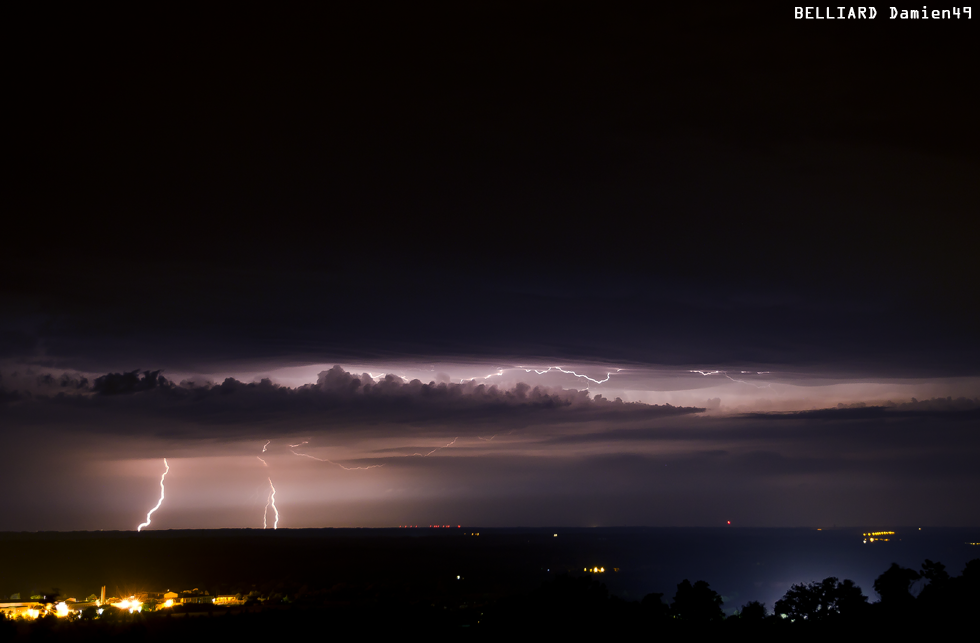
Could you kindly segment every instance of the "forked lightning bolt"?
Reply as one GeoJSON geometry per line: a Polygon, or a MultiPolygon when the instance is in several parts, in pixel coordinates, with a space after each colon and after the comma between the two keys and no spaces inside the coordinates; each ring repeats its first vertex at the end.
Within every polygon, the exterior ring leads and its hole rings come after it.
{"type": "Polygon", "coordinates": [[[276,490],[272,482],[271,477],[269,477],[268,480],[270,486],[271,492],[267,501],[263,518],[263,529],[267,529],[267,515],[269,507],[271,506],[275,514],[273,529],[277,529],[279,518],[279,513],[275,504],[275,498],[276,490]]]}
{"type": "MultiPolygon", "coordinates": [[[[270,476],[267,478],[270,486],[271,491],[266,504],[263,515],[263,529],[267,529],[267,519],[268,511],[271,505],[275,515],[273,528],[277,530],[277,526],[279,519],[279,514],[275,504],[275,495],[276,491],[270,476]]],[[[262,453],[266,453],[268,447],[272,440],[268,440],[263,446],[262,453]]],[[[265,459],[259,456],[256,456],[265,467],[269,466],[265,459]]]]}
{"type": "Polygon", "coordinates": [[[164,480],[166,475],[169,471],[169,465],[166,458],[164,458],[165,470],[160,480],[161,493],[160,498],[155,506],[147,513],[146,521],[138,526],[137,531],[139,532],[151,523],[151,515],[158,509],[159,509],[164,499],[164,480]]]}

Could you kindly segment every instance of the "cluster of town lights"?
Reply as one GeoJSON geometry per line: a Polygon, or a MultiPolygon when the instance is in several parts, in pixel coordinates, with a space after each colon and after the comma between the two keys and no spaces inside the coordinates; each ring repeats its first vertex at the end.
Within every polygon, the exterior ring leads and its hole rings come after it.
{"type": "Polygon", "coordinates": [[[132,597],[129,599],[125,599],[119,602],[110,604],[113,606],[120,609],[127,610],[131,613],[142,611],[142,602],[134,598],[136,597],[132,597]]]}
{"type": "MultiPolygon", "coordinates": [[[[61,601],[53,606],[53,611],[50,604],[46,606],[36,603],[37,607],[30,607],[20,612],[20,615],[33,620],[38,618],[44,613],[53,614],[60,618],[67,618],[73,614],[72,606],[65,601],[61,601]]],[[[143,603],[132,595],[130,598],[110,603],[113,607],[133,613],[142,611],[143,603]]],[[[97,613],[101,615],[104,609],[102,601],[96,600],[95,603],[98,607],[97,613]]],[[[172,599],[168,599],[163,605],[163,607],[173,607],[174,603],[172,599]]]]}
{"type": "Polygon", "coordinates": [[[877,531],[873,532],[867,532],[862,534],[864,539],[863,542],[865,543],[878,541],[883,542],[887,542],[891,539],[882,536],[890,536],[895,535],[895,531],[877,531]]]}

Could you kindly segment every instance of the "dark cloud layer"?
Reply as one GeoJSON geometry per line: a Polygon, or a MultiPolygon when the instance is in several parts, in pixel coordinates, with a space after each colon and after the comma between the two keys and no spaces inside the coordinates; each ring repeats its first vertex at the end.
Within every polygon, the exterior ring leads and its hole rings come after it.
{"type": "Polygon", "coordinates": [[[754,420],[830,420],[835,421],[880,419],[885,420],[903,417],[940,418],[953,418],[963,420],[980,420],[980,399],[960,397],[955,399],[948,397],[920,401],[913,398],[911,402],[895,404],[890,402],[882,406],[870,406],[864,403],[845,404],[841,403],[835,408],[774,413],[745,413],[745,417],[754,420]]]}
{"type": "Polygon", "coordinates": [[[365,374],[358,376],[336,366],[319,374],[316,383],[294,388],[276,384],[267,379],[248,384],[229,377],[219,384],[173,383],[156,371],[112,373],[97,377],[87,393],[27,396],[10,391],[3,413],[12,421],[75,421],[88,424],[97,417],[117,419],[96,425],[93,430],[117,431],[121,425],[130,436],[138,432],[126,418],[155,421],[146,431],[158,432],[160,422],[197,426],[196,430],[170,428],[165,435],[192,437],[266,435],[289,432],[317,421],[324,431],[343,431],[380,424],[404,424],[435,427],[495,426],[509,429],[536,424],[640,421],[703,412],[703,408],[623,402],[584,391],[548,388],[519,383],[510,390],[474,381],[463,383],[424,383],[418,380],[407,381],[390,374],[377,381],[365,374]]]}
{"type": "Polygon", "coordinates": [[[102,395],[113,395],[128,394],[151,390],[157,387],[168,387],[169,383],[158,371],[150,372],[145,370],[141,376],[137,370],[125,373],[110,373],[95,379],[92,390],[102,395]]]}

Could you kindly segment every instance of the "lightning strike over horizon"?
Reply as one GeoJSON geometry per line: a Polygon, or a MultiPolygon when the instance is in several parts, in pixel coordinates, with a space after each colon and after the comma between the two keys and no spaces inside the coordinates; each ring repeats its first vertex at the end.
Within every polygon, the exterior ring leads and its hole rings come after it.
{"type": "Polygon", "coordinates": [[[271,480],[270,476],[268,480],[271,490],[265,509],[263,517],[263,529],[267,529],[267,515],[269,507],[271,506],[275,514],[273,529],[277,529],[279,518],[279,513],[275,503],[275,498],[276,490],[271,480]]]}
{"type": "Polygon", "coordinates": [[[269,481],[272,491],[270,496],[270,500],[272,508],[275,513],[275,518],[273,527],[275,531],[278,525],[279,519],[279,513],[275,503],[276,490],[272,482],[270,476],[269,481]]]}
{"type": "Polygon", "coordinates": [[[161,506],[165,496],[164,480],[166,475],[169,471],[169,465],[166,458],[164,458],[165,470],[161,477],[160,485],[161,489],[161,493],[160,498],[157,503],[147,514],[146,521],[138,526],[137,531],[139,532],[151,523],[151,515],[161,506]]]}

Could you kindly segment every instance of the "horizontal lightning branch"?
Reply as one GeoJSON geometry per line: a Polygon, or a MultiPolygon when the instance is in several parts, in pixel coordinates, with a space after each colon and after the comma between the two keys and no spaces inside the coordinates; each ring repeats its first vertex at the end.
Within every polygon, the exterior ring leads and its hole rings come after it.
{"type": "MultiPolygon", "coordinates": [[[[772,388],[771,383],[767,383],[761,384],[731,377],[727,371],[716,370],[712,371],[691,370],[688,372],[701,374],[703,376],[708,376],[718,374],[722,374],[731,381],[744,384],[758,388],[772,388]]],[[[770,373],[768,371],[764,371],[762,372],[754,372],[758,375],[770,373]]],[[[751,371],[741,371],[742,374],[751,374],[751,371]]]]}
{"type": "Polygon", "coordinates": [[[428,452],[424,454],[420,453],[409,454],[404,457],[416,457],[414,456],[423,457],[427,457],[440,450],[453,446],[458,439],[458,436],[450,442],[445,445],[435,448],[428,452]]]}
{"type": "MultiPolygon", "coordinates": [[[[601,380],[597,380],[586,375],[577,373],[573,371],[564,369],[560,367],[554,366],[543,370],[533,369],[525,369],[525,372],[534,372],[540,375],[554,370],[588,380],[597,384],[601,384],[607,382],[613,373],[612,372],[608,372],[605,378],[601,380]]],[[[623,369],[617,369],[617,373],[623,369]]]]}
{"type": "Polygon", "coordinates": [[[290,451],[295,455],[309,458],[317,461],[324,462],[337,466],[344,470],[365,470],[375,468],[383,467],[385,464],[378,464],[360,467],[348,467],[342,464],[323,458],[318,458],[309,454],[299,453],[294,450],[290,451]]]}

